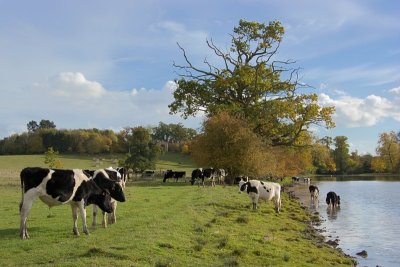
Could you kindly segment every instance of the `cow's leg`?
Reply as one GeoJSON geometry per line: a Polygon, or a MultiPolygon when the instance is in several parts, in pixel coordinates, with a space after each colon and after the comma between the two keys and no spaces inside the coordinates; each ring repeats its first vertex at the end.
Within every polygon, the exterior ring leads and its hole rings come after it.
{"type": "Polygon", "coordinates": [[[257,195],[253,196],[252,197],[253,210],[256,210],[257,208],[257,204],[259,196],[257,195]]]}
{"type": "Polygon", "coordinates": [[[78,207],[75,205],[71,204],[72,211],[73,225],[73,231],[74,235],[79,236],[79,232],[77,224],[78,216],[78,207]]]}
{"type": "Polygon", "coordinates": [[[277,213],[281,212],[280,211],[280,197],[275,197],[274,201],[275,207],[276,214],[277,213]]]}
{"type": "Polygon", "coordinates": [[[36,193],[33,189],[31,189],[26,192],[23,196],[22,202],[20,204],[20,237],[21,239],[25,239],[29,238],[29,235],[27,229],[27,218],[32,207],[33,203],[37,198],[38,197],[36,193]]]}
{"type": "Polygon", "coordinates": [[[98,209],[97,205],[93,204],[93,213],[92,228],[94,228],[95,230],[97,223],[97,217],[98,209]]]}
{"type": "Polygon", "coordinates": [[[83,227],[83,232],[87,235],[89,235],[89,231],[87,226],[86,215],[86,211],[84,201],[83,199],[79,204],[79,208],[81,216],[83,227]]]}
{"type": "Polygon", "coordinates": [[[102,214],[103,215],[102,218],[102,226],[103,228],[107,228],[107,213],[103,211],[102,214]]]}
{"type": "Polygon", "coordinates": [[[108,220],[109,224],[113,224],[116,223],[116,215],[117,201],[114,201],[112,204],[113,208],[113,212],[109,214],[109,216],[108,220]]]}

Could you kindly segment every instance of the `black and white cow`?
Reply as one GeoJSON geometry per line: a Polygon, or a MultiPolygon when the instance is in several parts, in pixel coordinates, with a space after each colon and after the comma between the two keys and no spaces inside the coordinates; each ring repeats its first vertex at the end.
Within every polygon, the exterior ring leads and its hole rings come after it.
{"type": "Polygon", "coordinates": [[[300,178],[295,176],[292,177],[292,182],[299,182],[300,178]]]}
{"type": "MultiPolygon", "coordinates": [[[[103,211],[102,214],[103,214],[102,221],[102,225],[105,229],[107,226],[107,215],[108,217],[108,223],[111,224],[116,223],[116,217],[117,201],[125,202],[125,198],[121,201],[121,198],[118,197],[119,195],[124,194],[123,191],[125,187],[125,184],[119,172],[111,167],[105,169],[101,169],[94,172],[92,178],[100,187],[109,191],[112,198],[111,200],[111,204],[113,208],[111,212],[107,212],[103,211]],[[116,194],[112,193],[115,191],[119,192],[116,194]]],[[[95,228],[96,226],[98,208],[97,205],[93,205],[93,214],[92,227],[95,228]]]]}
{"type": "Polygon", "coordinates": [[[318,203],[319,199],[319,191],[318,187],[314,185],[310,185],[309,188],[310,195],[311,199],[311,203],[314,204],[318,203]]]}
{"type": "Polygon", "coordinates": [[[174,177],[175,172],[171,170],[167,170],[164,174],[163,182],[165,183],[167,180],[174,177]]]}
{"type": "Polygon", "coordinates": [[[199,187],[200,185],[200,180],[202,183],[204,187],[204,181],[203,172],[202,168],[197,168],[199,169],[194,169],[191,174],[191,183],[193,186],[196,181],[198,184],[199,187]]]}
{"type": "Polygon", "coordinates": [[[176,182],[178,182],[178,178],[179,179],[185,178],[185,182],[186,180],[186,172],[184,171],[179,171],[167,170],[164,175],[163,181],[164,183],[170,178],[174,178],[176,182]]]}
{"type": "Polygon", "coordinates": [[[217,174],[218,184],[223,185],[225,184],[225,177],[227,176],[227,172],[223,169],[217,169],[217,174]]]}
{"type": "Polygon", "coordinates": [[[125,185],[128,179],[128,169],[124,167],[117,167],[116,170],[120,173],[122,181],[124,182],[125,185]]]}
{"type": "MultiPolygon", "coordinates": [[[[27,227],[27,218],[32,207],[34,201],[39,198],[50,207],[67,203],[71,205],[73,218],[73,234],[79,235],[77,224],[78,208],[81,215],[84,233],[89,234],[86,222],[86,211],[85,207],[90,204],[96,204],[103,210],[107,212],[112,212],[111,196],[108,191],[101,188],[92,180],[85,175],[82,170],[75,169],[71,170],[63,170],[35,167],[29,167],[22,170],[20,174],[21,181],[22,197],[20,205],[20,235],[21,239],[29,238],[27,227]]],[[[123,196],[119,199],[124,200],[123,196]]]]}
{"type": "Polygon", "coordinates": [[[203,170],[203,188],[204,186],[205,181],[210,182],[211,182],[211,186],[215,187],[215,180],[216,180],[218,175],[217,173],[217,169],[211,168],[207,168],[203,170]]]}
{"type": "Polygon", "coordinates": [[[277,183],[269,182],[265,182],[257,180],[248,180],[248,178],[245,180],[242,179],[239,183],[239,193],[243,192],[247,192],[251,200],[253,206],[253,210],[257,209],[257,205],[259,198],[266,201],[273,200],[275,205],[275,210],[278,214],[280,212],[281,204],[281,185],[277,183]]]}
{"type": "Polygon", "coordinates": [[[184,177],[186,183],[186,171],[175,171],[174,173],[174,177],[176,180],[177,183],[178,179],[183,179],[184,177]]]}
{"type": "Polygon", "coordinates": [[[330,191],[331,192],[327,193],[326,202],[331,208],[334,208],[340,205],[340,196],[335,193],[336,192],[330,191]]]}

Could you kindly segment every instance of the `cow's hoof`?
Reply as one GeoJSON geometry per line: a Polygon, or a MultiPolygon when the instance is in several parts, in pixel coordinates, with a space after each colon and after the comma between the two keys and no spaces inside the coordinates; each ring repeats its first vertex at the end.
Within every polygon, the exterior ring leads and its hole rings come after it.
{"type": "Polygon", "coordinates": [[[90,232],[88,230],[84,230],[84,232],[86,235],[90,235],[90,232]]]}
{"type": "Polygon", "coordinates": [[[75,236],[79,236],[80,235],[78,230],[77,229],[73,229],[73,233],[75,236]]]}

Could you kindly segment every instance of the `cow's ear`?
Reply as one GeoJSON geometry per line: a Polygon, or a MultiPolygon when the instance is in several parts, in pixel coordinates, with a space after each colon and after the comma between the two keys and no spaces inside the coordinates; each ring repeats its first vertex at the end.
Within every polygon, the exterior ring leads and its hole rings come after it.
{"type": "Polygon", "coordinates": [[[249,180],[248,176],[246,176],[246,180],[244,181],[248,182],[249,180]]]}

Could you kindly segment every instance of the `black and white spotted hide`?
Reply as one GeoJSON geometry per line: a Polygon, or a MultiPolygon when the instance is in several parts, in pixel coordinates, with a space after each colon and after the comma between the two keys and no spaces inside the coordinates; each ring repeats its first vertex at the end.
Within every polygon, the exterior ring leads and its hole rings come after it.
{"type": "Polygon", "coordinates": [[[257,180],[250,180],[246,179],[239,182],[239,192],[247,192],[251,200],[253,210],[257,209],[258,200],[261,199],[267,201],[274,200],[275,210],[278,214],[280,212],[281,204],[281,195],[280,197],[281,188],[280,184],[271,182],[265,182],[257,180]]]}

